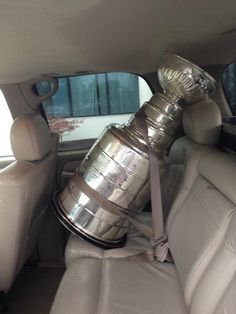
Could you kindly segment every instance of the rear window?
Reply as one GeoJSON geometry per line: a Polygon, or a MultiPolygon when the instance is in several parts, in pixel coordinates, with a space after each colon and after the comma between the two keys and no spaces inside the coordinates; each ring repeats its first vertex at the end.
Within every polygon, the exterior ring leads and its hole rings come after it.
{"type": "Polygon", "coordinates": [[[0,91],[0,111],[1,109],[0,120],[0,158],[1,160],[13,156],[13,152],[12,151],[10,141],[10,131],[13,120],[12,116],[5,98],[1,90],[0,91]]]}
{"type": "MultiPolygon", "coordinates": [[[[47,119],[52,130],[58,132],[60,136],[60,142],[65,144],[60,146],[65,148],[72,147],[73,144],[80,144],[80,147],[86,143],[90,146],[93,141],[97,138],[104,128],[106,126],[112,123],[117,123],[122,124],[127,123],[133,113],[137,111],[144,102],[150,99],[152,92],[145,80],[137,75],[126,73],[116,73],[108,73],[63,77],[58,79],[59,87],[57,92],[49,99],[43,102],[43,106],[47,119]]],[[[48,81],[37,83],[37,89],[40,96],[44,95],[51,90],[51,86],[48,81]]]]}
{"type": "Polygon", "coordinates": [[[234,115],[236,115],[236,65],[234,62],[233,64],[229,64],[225,69],[223,73],[222,82],[226,98],[233,114],[234,115]]]}

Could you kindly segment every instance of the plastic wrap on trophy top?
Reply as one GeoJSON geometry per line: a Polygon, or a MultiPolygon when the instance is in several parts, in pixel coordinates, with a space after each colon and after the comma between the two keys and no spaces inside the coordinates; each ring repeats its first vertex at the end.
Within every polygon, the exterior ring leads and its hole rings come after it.
{"type": "MultiPolygon", "coordinates": [[[[137,122],[137,114],[134,114],[127,125],[112,125],[107,127],[100,136],[82,162],[80,167],[76,172],[63,191],[59,193],[55,199],[55,211],[59,219],[71,232],[99,246],[110,248],[122,246],[125,241],[125,237],[130,227],[129,221],[123,216],[107,210],[101,206],[92,198],[88,197],[86,193],[82,192],[79,183],[80,176],[87,185],[112,204],[118,205],[125,214],[135,218],[141,212],[150,198],[149,159],[147,145],[137,122]]],[[[173,134],[180,122],[183,110],[183,101],[186,106],[212,94],[216,88],[216,82],[208,73],[186,60],[178,56],[170,54],[164,56],[158,70],[158,77],[164,93],[157,93],[139,110],[144,110],[148,131],[149,143],[156,152],[159,159],[160,174],[164,173],[165,165],[165,150],[171,143],[173,134]]]]}

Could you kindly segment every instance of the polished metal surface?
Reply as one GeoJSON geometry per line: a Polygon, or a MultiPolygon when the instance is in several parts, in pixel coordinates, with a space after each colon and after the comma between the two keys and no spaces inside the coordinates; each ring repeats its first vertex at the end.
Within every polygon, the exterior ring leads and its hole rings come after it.
{"type": "Polygon", "coordinates": [[[172,54],[168,54],[164,56],[158,69],[158,76],[160,84],[166,93],[173,94],[183,99],[188,102],[192,103],[196,102],[200,100],[206,96],[210,96],[215,90],[217,84],[214,78],[210,76],[207,72],[190,62],[179,56],[172,54]]]}
{"type": "MultiPolygon", "coordinates": [[[[171,136],[175,130],[179,123],[182,113],[182,109],[178,103],[179,98],[177,98],[170,94],[165,94],[157,93],[151,98],[149,102],[144,103],[144,107],[147,118],[148,132],[150,144],[158,151],[163,151],[163,147],[168,147],[172,140],[171,136]]],[[[127,133],[128,133],[135,138],[137,142],[145,143],[142,136],[142,132],[139,131],[136,119],[136,115],[135,114],[130,123],[126,128],[127,133]]]]}
{"type": "MultiPolygon", "coordinates": [[[[137,122],[137,114],[134,114],[128,125],[116,125],[108,126],[100,136],[83,161],[79,169],[62,192],[58,195],[56,203],[56,213],[60,220],[73,232],[100,246],[115,247],[122,245],[130,226],[127,220],[116,214],[113,214],[100,206],[86,195],[79,190],[78,171],[89,186],[109,201],[121,207],[123,211],[134,217],[141,211],[150,198],[149,161],[147,146],[137,122]]],[[[164,91],[156,94],[147,102],[143,106],[145,111],[150,145],[155,149],[160,162],[160,174],[164,173],[165,167],[165,150],[171,143],[173,134],[181,119],[183,108],[182,102],[192,103],[200,100],[204,97],[208,97],[216,88],[216,82],[209,74],[190,62],[176,55],[166,55],[163,59],[158,70],[159,81],[164,91]]]]}

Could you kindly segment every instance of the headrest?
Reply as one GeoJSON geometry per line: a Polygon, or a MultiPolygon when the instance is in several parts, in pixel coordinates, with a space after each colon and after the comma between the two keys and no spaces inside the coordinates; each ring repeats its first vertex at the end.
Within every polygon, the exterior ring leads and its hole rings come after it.
{"type": "Polygon", "coordinates": [[[51,148],[51,137],[49,127],[45,121],[40,115],[36,114],[26,114],[15,119],[12,125],[11,130],[11,144],[12,150],[16,160],[27,161],[36,161],[42,159],[46,155],[47,155],[51,148]]]}
{"type": "Polygon", "coordinates": [[[199,144],[213,145],[217,144],[219,139],[222,122],[221,112],[220,112],[219,108],[215,102],[211,99],[207,98],[191,105],[184,110],[183,121],[183,125],[186,135],[190,138],[195,142],[199,144]]]}

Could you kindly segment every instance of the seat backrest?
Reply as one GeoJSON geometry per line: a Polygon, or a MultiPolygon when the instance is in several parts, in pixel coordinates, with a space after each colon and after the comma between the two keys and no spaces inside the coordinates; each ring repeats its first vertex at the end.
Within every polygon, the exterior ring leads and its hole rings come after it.
{"type": "MultiPolygon", "coordinates": [[[[203,288],[198,288],[202,279],[205,275],[207,269],[211,263],[216,253],[220,248],[229,227],[230,222],[235,209],[236,198],[234,194],[234,183],[236,172],[236,157],[220,152],[215,152],[207,154],[197,163],[197,173],[192,185],[188,190],[187,195],[180,206],[173,207],[167,223],[167,229],[170,248],[183,288],[186,304],[191,308],[197,297],[195,294],[200,295],[205,298],[202,294],[203,288]]],[[[211,288],[215,284],[211,281],[211,288]]],[[[210,295],[212,291],[208,291],[210,295]]]]}
{"type": "Polygon", "coordinates": [[[235,296],[236,286],[236,216],[234,212],[230,225],[224,240],[209,266],[201,279],[195,292],[191,306],[191,313],[194,314],[201,312],[201,309],[204,308],[204,313],[209,314],[219,314],[223,313],[232,314],[236,312],[236,300],[235,296]]]}
{"type": "MultiPolygon", "coordinates": [[[[184,240],[186,235],[189,240],[195,236],[194,231],[198,233],[200,229],[195,230],[192,225],[194,221],[201,221],[200,216],[202,216],[203,221],[208,222],[204,217],[205,211],[196,210],[201,206],[204,208],[208,206],[208,201],[207,197],[208,193],[207,182],[199,173],[198,163],[205,156],[213,152],[219,151],[215,146],[218,142],[220,133],[222,120],[220,111],[216,103],[210,99],[205,99],[188,107],[184,112],[183,121],[184,129],[186,136],[176,140],[172,146],[169,156],[169,162],[170,166],[166,176],[162,183],[162,191],[164,191],[164,200],[163,198],[164,209],[168,212],[171,204],[172,204],[169,216],[167,222],[167,231],[173,255],[179,268],[180,277],[183,285],[187,304],[189,304],[195,287],[203,271],[203,267],[194,269],[194,262],[198,263],[198,257],[205,248],[200,246],[198,252],[194,246],[194,251],[185,259],[185,250],[187,250],[184,240]],[[203,196],[203,192],[206,194],[200,206],[195,200],[203,196]]],[[[209,205],[213,212],[215,204],[211,203],[209,205]]],[[[204,233],[200,233],[205,242],[204,233]]],[[[205,234],[206,239],[208,233],[205,234]]]]}
{"type": "Polygon", "coordinates": [[[236,313],[236,300],[235,296],[236,280],[236,207],[235,179],[236,177],[236,156],[228,154],[218,153],[219,154],[210,155],[200,162],[199,167],[200,173],[204,174],[205,178],[210,182],[212,194],[220,195],[226,205],[219,204],[216,197],[214,201],[215,205],[214,210],[214,214],[218,219],[212,222],[216,224],[219,220],[220,216],[224,219],[224,223],[218,233],[218,241],[220,245],[208,264],[196,287],[190,304],[191,314],[201,313],[203,308],[205,314],[230,313],[236,313]],[[227,207],[228,212],[225,211],[227,207]]]}
{"type": "Polygon", "coordinates": [[[235,211],[236,197],[235,191],[236,165],[236,157],[219,151],[211,146],[217,143],[220,131],[221,119],[220,114],[213,101],[208,100],[189,106],[184,115],[184,129],[187,136],[179,139],[173,144],[170,154],[170,162],[172,175],[176,180],[176,185],[172,189],[177,195],[172,205],[167,222],[167,231],[170,249],[182,284],[185,300],[191,314],[197,314],[202,313],[207,314],[234,313],[236,306],[234,291],[236,287],[236,228],[236,215],[235,211]],[[177,189],[177,182],[182,182],[177,189]]]}
{"type": "Polygon", "coordinates": [[[56,157],[55,148],[52,152],[52,140],[56,148],[56,137],[52,136],[46,123],[40,115],[34,114],[29,114],[17,118],[13,123],[11,130],[11,142],[12,148],[16,161],[7,167],[0,171],[0,291],[7,291],[10,287],[16,275],[19,271],[31,252],[36,242],[48,205],[55,173],[56,157]]]}
{"type": "Polygon", "coordinates": [[[166,174],[163,176],[161,184],[162,188],[162,194],[163,210],[166,218],[174,201],[178,203],[184,198],[184,193],[179,193],[182,187],[189,188],[193,182],[196,175],[197,163],[201,157],[210,152],[216,150],[215,146],[216,146],[219,140],[220,133],[222,122],[222,117],[218,105],[211,99],[208,98],[187,107],[183,115],[183,127],[186,135],[176,140],[172,146],[168,157],[169,165],[167,168],[166,174]]]}

